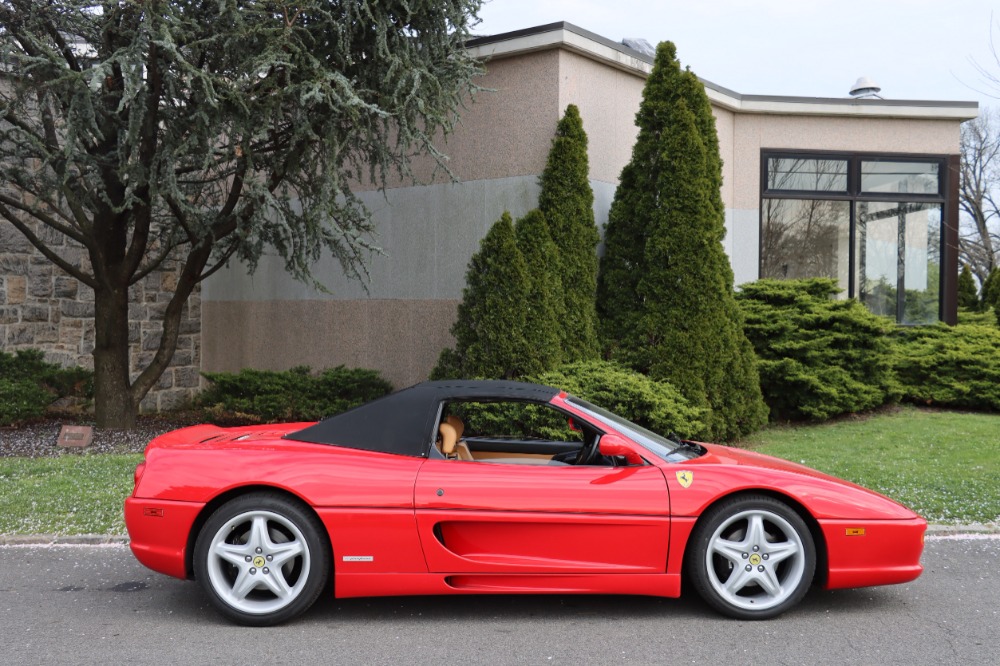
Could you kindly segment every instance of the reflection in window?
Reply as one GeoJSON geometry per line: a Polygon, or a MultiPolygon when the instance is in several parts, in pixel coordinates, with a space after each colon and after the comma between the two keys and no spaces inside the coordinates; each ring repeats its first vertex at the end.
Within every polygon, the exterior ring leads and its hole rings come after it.
{"type": "Polygon", "coordinates": [[[769,158],[768,163],[768,173],[767,190],[790,190],[836,192],[847,192],[847,161],[830,159],[786,158],[769,158]]]}
{"type": "Polygon", "coordinates": [[[761,278],[793,279],[811,277],[829,277],[837,280],[842,287],[848,286],[849,256],[850,204],[846,201],[801,200],[793,199],[765,199],[762,206],[763,216],[761,250],[762,261],[761,278]]]}
{"type": "Polygon", "coordinates": [[[762,152],[764,173],[761,185],[760,256],[760,278],[785,279],[824,277],[836,279],[844,297],[859,298],[871,311],[907,324],[932,323],[941,316],[942,237],[945,205],[949,205],[944,186],[945,159],[933,156],[881,155],[870,153],[828,155],[793,152],[762,152]]]}
{"type": "Polygon", "coordinates": [[[859,298],[874,313],[891,317],[902,323],[911,324],[932,323],[938,319],[939,310],[941,250],[940,236],[942,209],[941,204],[903,202],[859,202],[856,234],[858,265],[857,281],[859,298]]]}
{"type": "Polygon", "coordinates": [[[866,193],[939,194],[939,166],[938,162],[862,161],[861,168],[861,190],[866,193]]]}

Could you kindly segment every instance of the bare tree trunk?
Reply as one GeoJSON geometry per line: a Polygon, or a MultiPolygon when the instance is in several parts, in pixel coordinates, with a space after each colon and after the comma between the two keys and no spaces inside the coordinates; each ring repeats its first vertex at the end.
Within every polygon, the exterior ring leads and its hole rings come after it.
{"type": "Polygon", "coordinates": [[[128,286],[117,286],[111,289],[101,288],[95,290],[95,331],[94,368],[96,423],[97,427],[130,428],[135,427],[138,410],[138,402],[133,400],[129,372],[128,307],[128,286]]]}

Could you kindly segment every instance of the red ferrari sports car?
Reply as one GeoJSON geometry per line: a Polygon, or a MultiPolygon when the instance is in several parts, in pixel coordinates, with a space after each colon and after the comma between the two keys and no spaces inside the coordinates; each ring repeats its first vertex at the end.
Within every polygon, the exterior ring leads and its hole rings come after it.
{"type": "Polygon", "coordinates": [[[273,625],[301,614],[324,592],[340,597],[432,594],[595,593],[679,596],[683,573],[708,604],[724,614],[743,619],[772,618],[797,604],[814,582],[828,589],[908,582],[920,575],[925,520],[882,495],[796,464],[742,450],[663,437],[603,409],[551,387],[507,381],[446,381],[422,383],[319,422],[232,428],[201,425],[172,432],[152,440],[135,472],[135,489],[124,505],[133,554],[147,567],[167,575],[197,580],[222,615],[245,625],[273,625]]]}

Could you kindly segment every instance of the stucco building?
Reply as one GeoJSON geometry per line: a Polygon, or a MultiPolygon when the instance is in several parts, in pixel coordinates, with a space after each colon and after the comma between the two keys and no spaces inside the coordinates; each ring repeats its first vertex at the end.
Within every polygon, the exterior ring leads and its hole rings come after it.
{"type": "MultiPolygon", "coordinates": [[[[342,277],[337,261],[322,262],[315,272],[332,293],[321,293],[286,276],[281,260],[263,257],[254,276],[236,264],[206,280],[201,296],[200,368],[207,371],[234,371],[244,367],[283,369],[303,363],[319,368],[344,364],[378,369],[398,387],[426,378],[442,349],[454,343],[449,332],[461,296],[467,263],[491,224],[506,210],[517,218],[537,205],[538,184],[558,121],[569,103],[578,105],[589,140],[590,177],[598,225],[605,224],[620,172],[629,159],[637,131],[633,122],[653,57],[567,23],[559,23],[473,40],[468,47],[487,62],[482,92],[463,114],[461,124],[443,147],[458,183],[421,166],[424,184],[392,183],[385,193],[374,190],[360,193],[374,215],[384,255],[372,259],[368,290],[342,277]]],[[[874,310],[908,324],[941,319],[953,322],[956,311],[959,127],[978,113],[975,102],[934,102],[844,98],[808,98],[743,95],[704,81],[715,114],[722,152],[727,233],[724,241],[738,284],[764,277],[828,276],[838,278],[846,296],[859,298],[874,310]]]]}

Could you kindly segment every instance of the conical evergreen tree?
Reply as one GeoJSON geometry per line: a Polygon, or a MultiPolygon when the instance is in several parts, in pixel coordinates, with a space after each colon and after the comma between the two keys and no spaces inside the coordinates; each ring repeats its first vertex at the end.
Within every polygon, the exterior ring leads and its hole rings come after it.
{"type": "Polygon", "coordinates": [[[958,292],[958,306],[974,310],[979,310],[979,297],[977,288],[971,270],[967,264],[963,264],[963,268],[959,275],[957,288],[958,292]]]}
{"type": "Polygon", "coordinates": [[[501,379],[514,378],[540,369],[533,361],[533,352],[526,336],[526,304],[530,291],[529,277],[525,261],[517,246],[513,221],[506,211],[482,240],[479,251],[470,259],[462,301],[458,308],[458,317],[451,330],[456,340],[455,350],[444,350],[431,377],[437,378],[474,377],[501,379]]]}
{"type": "Polygon", "coordinates": [[[673,43],[665,42],[658,47],[653,70],[647,81],[636,121],[640,130],[630,163],[625,167],[613,203],[605,238],[606,248],[598,284],[598,311],[601,317],[603,340],[612,357],[658,379],[669,379],[693,405],[710,409],[706,420],[713,437],[727,440],[752,431],[766,422],[767,409],[762,399],[753,349],[743,332],[742,317],[733,295],[733,273],[721,243],[725,233],[724,208],[721,198],[721,166],[714,120],[703,86],[690,70],[681,70],[673,43]]]}
{"type": "Polygon", "coordinates": [[[558,256],[558,251],[552,239],[546,219],[542,212],[536,209],[531,211],[517,222],[515,231],[518,248],[523,256],[528,274],[529,294],[524,303],[526,322],[525,336],[531,355],[523,364],[525,368],[532,367],[530,374],[554,369],[560,365],[564,357],[564,351],[561,333],[565,319],[564,289],[559,270],[559,264],[552,259],[558,256]]]}
{"type": "Polygon", "coordinates": [[[593,193],[589,183],[588,140],[578,108],[571,104],[558,124],[545,169],[540,178],[541,189],[539,204],[558,252],[558,269],[563,281],[564,314],[560,334],[566,361],[592,359],[598,356],[598,341],[596,327],[595,296],[598,265],[596,250],[599,238],[593,211],[593,193]]]}
{"type": "Polygon", "coordinates": [[[992,307],[998,310],[998,317],[1000,317],[1000,268],[993,268],[989,273],[987,278],[983,285],[980,293],[981,303],[981,308],[985,311],[992,307]]]}

